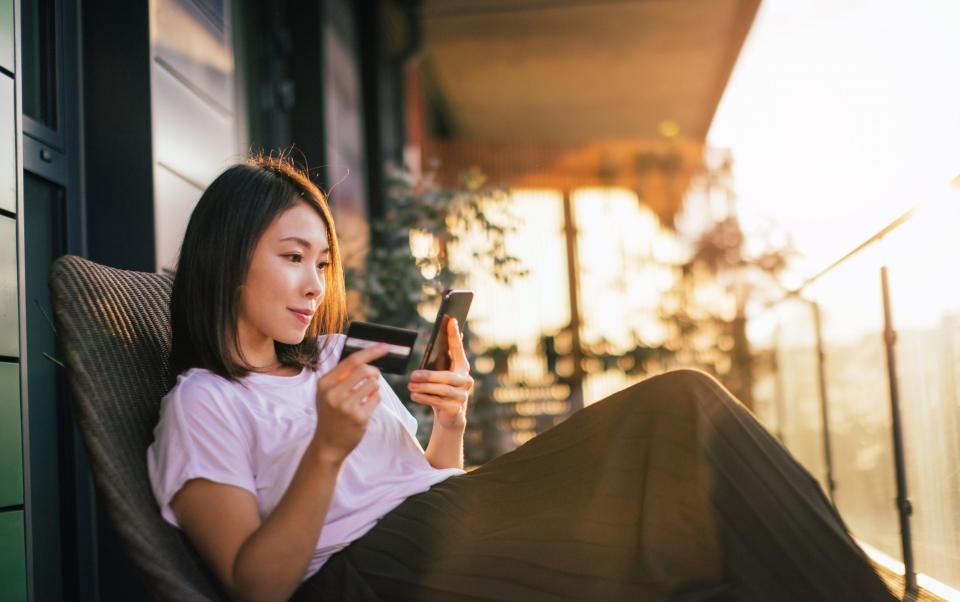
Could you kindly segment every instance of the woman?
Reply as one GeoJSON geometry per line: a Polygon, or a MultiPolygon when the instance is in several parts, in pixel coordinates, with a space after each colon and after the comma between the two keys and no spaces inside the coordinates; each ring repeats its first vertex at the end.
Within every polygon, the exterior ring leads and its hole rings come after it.
{"type": "Polygon", "coordinates": [[[334,225],[322,193],[284,159],[259,158],[226,170],[204,193],[192,214],[183,243],[171,301],[173,389],[164,398],[147,464],[163,518],[183,529],[231,598],[246,600],[615,600],[893,600],[814,481],[724,388],[704,373],[682,370],[651,378],[584,409],[559,426],[466,475],[461,451],[471,379],[457,324],[450,326],[451,371],[414,371],[409,387],[412,401],[433,407],[435,422],[426,451],[415,441],[416,421],[370,363],[386,350],[370,347],[338,364],[345,310],[343,277],[334,225]]]}

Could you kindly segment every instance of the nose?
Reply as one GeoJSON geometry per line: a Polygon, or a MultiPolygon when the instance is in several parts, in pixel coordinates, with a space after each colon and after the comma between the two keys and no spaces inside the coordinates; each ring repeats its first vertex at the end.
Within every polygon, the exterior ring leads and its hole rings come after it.
{"type": "Polygon", "coordinates": [[[304,285],[304,295],[309,298],[322,298],[325,288],[325,275],[317,270],[306,270],[309,274],[304,285]]]}

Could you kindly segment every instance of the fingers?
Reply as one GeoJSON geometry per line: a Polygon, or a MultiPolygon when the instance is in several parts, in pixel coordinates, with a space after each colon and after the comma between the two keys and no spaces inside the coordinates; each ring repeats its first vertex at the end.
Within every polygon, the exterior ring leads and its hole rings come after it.
{"type": "Polygon", "coordinates": [[[449,399],[428,394],[420,393],[411,393],[411,400],[417,403],[433,407],[439,410],[446,410],[452,413],[458,412],[464,406],[463,402],[453,401],[449,399]]]}
{"type": "Polygon", "coordinates": [[[377,380],[380,374],[378,368],[365,364],[361,364],[356,366],[352,366],[349,371],[343,371],[338,374],[329,373],[323,377],[318,381],[318,390],[329,393],[335,390],[347,391],[353,388],[359,382],[365,379],[370,379],[377,380]]]}
{"type": "Polygon", "coordinates": [[[379,390],[380,384],[380,371],[368,365],[364,365],[355,369],[347,378],[333,386],[326,393],[327,397],[331,402],[344,404],[349,403],[363,403],[370,394],[379,390]]]}
{"type": "Polygon", "coordinates": [[[380,389],[378,381],[365,381],[358,388],[348,391],[333,391],[328,395],[324,409],[325,415],[335,421],[327,423],[333,425],[339,420],[344,420],[353,427],[365,429],[370,418],[380,403],[380,389]]]}
{"type": "Polygon", "coordinates": [[[462,401],[466,399],[468,395],[468,389],[465,387],[456,387],[440,383],[411,383],[409,387],[410,391],[414,394],[424,394],[436,396],[445,399],[457,401],[462,401]]]}
{"type": "Polygon", "coordinates": [[[388,346],[385,344],[379,344],[368,348],[355,352],[342,361],[326,374],[322,376],[318,382],[318,391],[326,391],[333,387],[336,383],[345,381],[350,379],[352,374],[360,368],[388,353],[388,346]]]}
{"type": "Polygon", "coordinates": [[[463,344],[463,333],[460,331],[457,319],[450,319],[447,324],[448,346],[452,370],[456,372],[469,372],[469,364],[463,344]]]}
{"type": "Polygon", "coordinates": [[[366,364],[388,354],[389,346],[385,343],[378,343],[355,352],[346,358],[341,364],[349,364],[352,362],[353,365],[366,364]]]}
{"type": "Polygon", "coordinates": [[[449,352],[451,360],[451,371],[418,370],[413,372],[408,387],[411,392],[410,399],[415,402],[433,407],[437,411],[439,416],[454,419],[464,413],[474,381],[469,374],[469,364],[462,340],[462,334],[455,319],[447,321],[447,332],[449,352]]]}
{"type": "Polygon", "coordinates": [[[417,370],[411,373],[411,386],[414,385],[428,383],[437,383],[449,385],[453,387],[471,390],[474,384],[474,380],[469,374],[450,371],[417,370]]]}
{"type": "Polygon", "coordinates": [[[387,345],[377,345],[351,354],[326,375],[319,380],[317,385],[318,395],[323,397],[330,406],[343,409],[357,405],[369,405],[375,407],[379,401],[380,372],[377,368],[366,363],[384,355],[387,350],[387,345]]]}
{"type": "Polygon", "coordinates": [[[371,416],[380,402],[380,387],[379,382],[374,382],[371,387],[364,386],[363,390],[358,392],[356,399],[350,402],[355,409],[365,421],[371,416]]]}
{"type": "Polygon", "coordinates": [[[381,343],[353,353],[341,362],[330,371],[330,374],[336,374],[339,381],[345,379],[349,373],[358,367],[369,363],[388,354],[389,347],[385,344],[381,343]]]}

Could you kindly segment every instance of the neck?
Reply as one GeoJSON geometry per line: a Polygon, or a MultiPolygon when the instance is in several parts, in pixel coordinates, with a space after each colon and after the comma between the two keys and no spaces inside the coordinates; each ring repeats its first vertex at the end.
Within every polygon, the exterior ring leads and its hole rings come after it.
{"type": "Polygon", "coordinates": [[[274,341],[266,336],[252,341],[242,328],[238,333],[237,342],[239,350],[235,351],[235,361],[249,370],[257,372],[271,372],[283,368],[276,354],[274,341]]]}
{"type": "Polygon", "coordinates": [[[300,373],[301,368],[293,366],[285,366],[278,364],[271,368],[262,368],[253,371],[263,374],[278,376],[294,376],[300,373]]]}

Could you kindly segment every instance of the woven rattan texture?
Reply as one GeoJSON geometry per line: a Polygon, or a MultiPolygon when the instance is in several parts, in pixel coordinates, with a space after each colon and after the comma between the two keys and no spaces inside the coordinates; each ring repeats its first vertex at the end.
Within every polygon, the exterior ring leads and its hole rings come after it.
{"type": "Polygon", "coordinates": [[[50,268],[49,282],[59,337],[71,384],[74,413],[85,440],[100,502],[104,504],[127,555],[142,572],[148,588],[157,600],[200,601],[225,599],[212,577],[184,536],[162,519],[151,491],[146,466],[146,454],[158,416],[160,400],[167,389],[168,357],[170,346],[169,302],[172,283],[170,276],[109,268],[69,254],[56,260],[50,268]]]}

